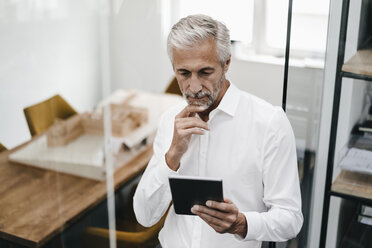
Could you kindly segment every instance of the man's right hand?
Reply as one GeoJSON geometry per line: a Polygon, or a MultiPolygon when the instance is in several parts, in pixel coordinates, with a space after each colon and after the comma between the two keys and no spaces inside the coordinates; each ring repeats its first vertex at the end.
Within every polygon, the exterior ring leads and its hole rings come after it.
{"type": "Polygon", "coordinates": [[[187,150],[192,134],[196,134],[201,135],[204,133],[204,130],[209,130],[207,123],[200,119],[196,117],[196,113],[205,111],[205,107],[192,105],[188,105],[175,117],[173,139],[170,147],[168,151],[165,156],[167,164],[172,170],[177,171],[180,164],[180,160],[183,155],[187,150]]]}

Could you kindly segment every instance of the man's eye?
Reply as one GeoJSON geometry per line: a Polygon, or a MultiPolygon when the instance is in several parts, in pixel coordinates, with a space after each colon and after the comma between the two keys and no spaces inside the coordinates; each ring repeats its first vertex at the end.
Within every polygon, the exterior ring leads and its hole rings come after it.
{"type": "Polygon", "coordinates": [[[202,71],[201,70],[200,75],[205,76],[207,76],[211,74],[211,72],[207,71],[202,71]]]}
{"type": "Polygon", "coordinates": [[[182,72],[181,75],[185,77],[189,76],[191,74],[188,72],[182,72]]]}

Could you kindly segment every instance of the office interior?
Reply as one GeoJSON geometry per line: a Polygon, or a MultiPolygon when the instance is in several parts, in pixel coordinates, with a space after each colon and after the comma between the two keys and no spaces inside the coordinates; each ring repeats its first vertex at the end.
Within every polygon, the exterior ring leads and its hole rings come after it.
{"type": "Polygon", "coordinates": [[[232,44],[232,60],[227,78],[238,87],[275,105],[284,107],[295,134],[304,223],[301,231],[296,238],[285,242],[263,243],[268,247],[372,247],[372,171],[341,167],[340,164],[352,148],[372,150],[371,126],[372,114],[372,45],[372,0],[236,0],[232,1],[208,0],[0,0],[0,155],[0,247],[156,247],[158,226],[150,230],[135,226],[131,210],[131,196],[151,155],[152,132],[137,144],[128,147],[112,139],[111,115],[114,110],[105,106],[106,100],[131,95],[146,100],[150,111],[160,111],[183,99],[165,92],[175,77],[166,50],[166,39],[172,25],[187,14],[204,13],[222,21],[230,28],[232,44]],[[40,154],[34,152],[47,142],[46,136],[52,126],[80,113],[101,113],[102,127],[99,140],[86,140],[88,147],[94,147],[96,153],[88,155],[90,160],[99,159],[103,164],[95,165],[94,169],[99,175],[77,165],[65,165],[60,168],[58,162],[49,162],[40,167],[26,159],[42,160],[41,156],[71,160],[82,157],[89,149],[78,150],[79,146],[71,147],[68,154],[63,151],[64,144],[40,154]],[[25,109],[49,99],[58,94],[72,109],[71,113],[40,131],[33,131],[25,109]],[[342,66],[360,51],[367,51],[357,59],[356,71],[342,66]],[[122,149],[125,166],[116,169],[114,150],[122,149]],[[10,155],[37,143],[24,160],[10,155]],[[347,26],[347,33],[341,30],[342,25],[347,26]],[[342,83],[337,87],[337,74],[342,83]],[[146,237],[136,235],[148,232],[146,237]]]}

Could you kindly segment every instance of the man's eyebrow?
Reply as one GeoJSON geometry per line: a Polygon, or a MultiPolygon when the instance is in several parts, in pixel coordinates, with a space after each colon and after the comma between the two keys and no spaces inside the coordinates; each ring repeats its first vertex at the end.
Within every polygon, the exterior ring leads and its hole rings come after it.
{"type": "Polygon", "coordinates": [[[205,67],[203,68],[202,68],[198,71],[208,71],[209,70],[213,71],[216,69],[212,67],[205,67]]]}
{"type": "MultiPolygon", "coordinates": [[[[213,71],[216,69],[212,67],[204,67],[199,70],[200,71],[213,71]]],[[[182,68],[180,68],[175,70],[178,72],[190,72],[189,70],[182,68]]]]}

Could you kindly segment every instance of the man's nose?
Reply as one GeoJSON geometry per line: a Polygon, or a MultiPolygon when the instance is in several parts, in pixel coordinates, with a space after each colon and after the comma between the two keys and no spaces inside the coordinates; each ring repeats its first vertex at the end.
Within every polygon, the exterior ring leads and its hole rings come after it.
{"type": "Polygon", "coordinates": [[[189,88],[192,93],[197,93],[202,90],[202,86],[200,82],[196,76],[192,76],[191,79],[189,88]]]}

